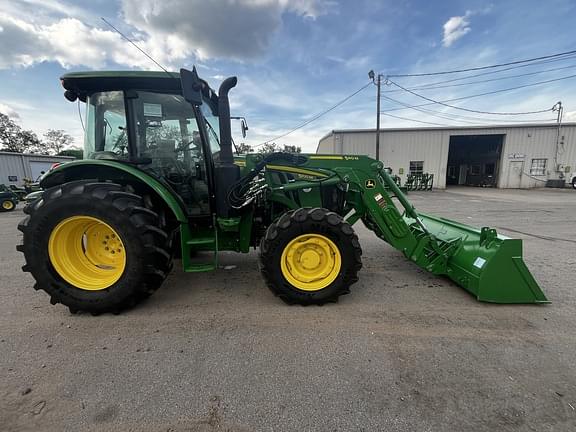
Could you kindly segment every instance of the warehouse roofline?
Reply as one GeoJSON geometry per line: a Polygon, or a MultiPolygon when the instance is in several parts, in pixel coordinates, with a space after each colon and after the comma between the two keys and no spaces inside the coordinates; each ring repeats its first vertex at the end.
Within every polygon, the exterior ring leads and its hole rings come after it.
{"type": "Polygon", "coordinates": [[[28,157],[41,158],[55,159],[56,158],[61,159],[65,159],[74,160],[75,158],[71,156],[48,155],[37,154],[31,153],[24,153],[14,152],[0,151],[0,155],[26,156],[28,157]]]}
{"type": "MultiPolygon", "coordinates": [[[[475,130],[498,129],[525,128],[543,127],[550,128],[558,128],[558,123],[524,123],[522,124],[508,124],[469,126],[423,127],[390,128],[381,128],[379,132],[402,132],[425,131],[435,131],[458,130],[475,130]]],[[[320,139],[321,141],[336,133],[376,133],[375,127],[370,129],[343,129],[333,130],[329,132],[320,139]]],[[[562,126],[576,126],[576,122],[568,122],[566,123],[562,123],[562,126]]]]}

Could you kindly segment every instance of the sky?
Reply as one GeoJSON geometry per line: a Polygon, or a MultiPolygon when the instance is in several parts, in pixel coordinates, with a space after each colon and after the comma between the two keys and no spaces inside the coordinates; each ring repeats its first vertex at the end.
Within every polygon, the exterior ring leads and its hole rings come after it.
{"type": "Polygon", "coordinates": [[[475,73],[412,77],[393,77],[400,74],[427,73],[497,64],[576,50],[576,3],[572,0],[502,0],[498,1],[360,0],[101,0],[83,1],[61,0],[0,0],[0,111],[41,136],[47,129],[63,129],[75,137],[77,146],[82,144],[82,129],[77,105],[64,99],[59,77],[68,72],[88,70],[158,70],[157,66],[100,20],[104,17],[169,70],[196,65],[198,72],[215,90],[226,76],[238,76],[238,85],[230,94],[232,115],[246,117],[250,128],[246,140],[242,139],[238,122],[232,124],[235,140],[255,146],[273,138],[277,144],[299,145],[305,151],[314,152],[320,138],[334,129],[373,128],[376,122],[376,86],[369,85],[368,70],[383,74],[381,127],[416,127],[440,125],[465,126],[508,122],[555,120],[556,112],[508,116],[475,113],[438,104],[425,106],[425,111],[405,107],[427,103],[421,96],[440,102],[520,86],[521,88],[447,103],[467,110],[493,112],[521,112],[551,109],[557,101],[563,101],[565,121],[576,120],[576,76],[576,55],[556,58],[505,71],[474,77],[475,73]],[[331,107],[366,85],[365,89],[330,112],[289,135],[275,139],[331,107]],[[413,89],[414,95],[396,86],[413,89]],[[438,82],[460,78],[447,84],[438,82]],[[555,79],[559,81],[530,85],[555,79]]]}

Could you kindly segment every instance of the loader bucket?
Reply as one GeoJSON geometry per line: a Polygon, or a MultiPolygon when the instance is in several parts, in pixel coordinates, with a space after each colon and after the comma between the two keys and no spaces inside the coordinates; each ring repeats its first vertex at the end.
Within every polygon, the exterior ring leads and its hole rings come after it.
{"type": "Polygon", "coordinates": [[[529,271],[522,258],[522,240],[510,238],[497,234],[496,230],[488,228],[479,229],[439,217],[419,213],[419,217],[430,233],[442,242],[450,242],[455,245],[446,264],[445,273],[448,277],[474,295],[480,301],[509,304],[510,303],[550,303],[529,271]]]}

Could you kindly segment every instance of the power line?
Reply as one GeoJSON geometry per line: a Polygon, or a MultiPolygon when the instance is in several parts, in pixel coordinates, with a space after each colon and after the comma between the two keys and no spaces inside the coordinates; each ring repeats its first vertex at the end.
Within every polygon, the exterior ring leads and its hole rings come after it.
{"type": "Polygon", "coordinates": [[[390,117],[403,120],[415,122],[425,124],[443,127],[450,127],[450,125],[443,124],[414,119],[398,116],[383,112],[379,113],[381,114],[390,117]]]}
{"type": "Polygon", "coordinates": [[[544,64],[554,63],[562,61],[569,60],[576,58],[576,55],[571,55],[560,58],[539,61],[528,64],[522,64],[496,70],[488,71],[456,78],[452,78],[447,80],[440,81],[433,83],[423,84],[426,85],[430,85],[446,83],[458,81],[483,76],[496,74],[511,70],[519,69],[529,67],[538,66],[544,64]]]}
{"type": "MultiPolygon", "coordinates": [[[[451,82],[458,80],[467,79],[474,76],[460,78],[455,80],[449,80],[441,82],[425,84],[408,88],[411,90],[429,90],[464,86],[473,84],[477,84],[490,82],[514,78],[526,76],[538,75],[539,74],[551,72],[568,69],[576,67],[576,65],[566,66],[521,74],[511,75],[503,77],[489,79],[466,82],[457,84],[441,85],[436,85],[439,84],[451,82]]],[[[397,89],[388,91],[385,93],[391,93],[400,92],[403,90],[397,89]]],[[[484,74],[478,74],[481,75],[486,75],[484,74]]]]}
{"type": "Polygon", "coordinates": [[[433,76],[466,72],[473,71],[491,69],[507,66],[528,63],[540,60],[555,58],[565,56],[572,54],[576,54],[576,50],[573,50],[560,53],[528,59],[521,60],[504,63],[490,65],[456,70],[436,72],[424,73],[402,74],[391,74],[387,77],[410,77],[433,76]]]}
{"type": "MultiPolygon", "coordinates": [[[[483,76],[491,75],[511,70],[523,68],[528,67],[537,66],[543,64],[553,63],[566,60],[570,60],[576,57],[576,55],[572,55],[561,58],[540,61],[528,64],[523,64],[509,67],[498,70],[494,70],[465,76],[446,80],[438,81],[430,83],[421,84],[421,86],[429,86],[460,81],[483,76]]],[[[392,90],[395,91],[402,91],[400,90],[392,90]]],[[[413,90],[415,88],[410,88],[413,90]]]]}
{"type": "Polygon", "coordinates": [[[383,98],[392,102],[403,106],[407,109],[412,109],[416,111],[431,115],[431,116],[463,123],[472,124],[484,124],[492,122],[519,123],[529,123],[553,121],[556,119],[539,119],[537,120],[533,119],[529,120],[491,119],[469,116],[458,114],[447,113],[421,108],[416,105],[411,105],[401,101],[382,95],[383,98]],[[473,121],[462,120],[460,119],[468,119],[473,121]]]}
{"type": "Polygon", "coordinates": [[[327,109],[321,112],[316,114],[311,118],[299,125],[295,127],[287,132],[277,136],[269,139],[252,147],[254,148],[262,146],[270,142],[277,140],[286,136],[304,127],[330,112],[346,102],[350,99],[358,94],[371,85],[372,85],[372,81],[371,81],[354,92],[338,102],[334,105],[327,109]]]}
{"type": "MultiPolygon", "coordinates": [[[[448,102],[452,102],[484,96],[499,93],[516,90],[522,88],[524,88],[547,83],[552,82],[568,79],[575,77],[576,75],[570,75],[570,76],[549,80],[518,86],[502,89],[487,92],[471,95],[455,98],[443,100],[444,103],[448,102]]],[[[428,106],[437,104],[435,102],[426,103],[413,106],[417,107],[428,106]]],[[[386,112],[402,110],[407,108],[394,108],[392,109],[385,110],[386,112]]]]}
{"type": "MultiPolygon", "coordinates": [[[[382,112],[379,114],[383,115],[397,119],[413,122],[429,125],[437,126],[442,127],[453,127],[453,125],[425,121],[412,118],[404,117],[391,114],[387,112],[382,112]]],[[[465,122],[470,124],[474,124],[478,125],[483,123],[477,123],[465,122]]],[[[544,120],[547,121],[551,121],[556,119],[551,119],[549,120],[544,120]]],[[[453,120],[448,118],[447,118],[449,120],[453,120]]],[[[535,122],[536,120],[532,121],[535,122]]]]}
{"type": "Polygon", "coordinates": [[[533,83],[489,92],[442,101],[437,101],[412,91],[390,80],[388,82],[407,92],[432,103],[427,104],[417,105],[419,107],[434,104],[439,104],[451,108],[464,111],[483,114],[498,115],[527,115],[547,112],[552,110],[552,108],[542,110],[522,112],[493,112],[476,110],[449,105],[445,102],[450,102],[488,95],[508,91],[529,87],[546,83],[553,82],[576,77],[576,74],[570,76],[533,83]]]}
{"type": "Polygon", "coordinates": [[[136,48],[156,65],[172,78],[177,78],[173,74],[168,71],[165,67],[158,62],[145,51],[141,48],[134,42],[109,22],[105,18],[101,17],[102,22],[103,21],[114,30],[123,38],[131,44],[136,48]]]}

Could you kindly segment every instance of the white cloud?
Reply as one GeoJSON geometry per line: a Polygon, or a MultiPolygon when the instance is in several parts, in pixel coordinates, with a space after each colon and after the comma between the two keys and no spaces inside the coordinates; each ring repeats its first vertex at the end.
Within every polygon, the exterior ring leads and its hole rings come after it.
{"type": "Polygon", "coordinates": [[[13,120],[19,121],[20,120],[20,116],[18,112],[12,107],[3,103],[0,103],[0,113],[4,114],[11,118],[13,120]]]}
{"type": "Polygon", "coordinates": [[[449,18],[443,26],[443,44],[446,48],[450,46],[456,41],[471,31],[470,25],[469,18],[472,14],[469,10],[465,15],[461,16],[456,16],[449,18]]]}
{"type": "MultiPolygon", "coordinates": [[[[305,18],[313,19],[328,12],[333,4],[326,0],[232,0],[228,1],[176,0],[161,2],[154,0],[123,0],[121,4],[123,18],[130,28],[122,28],[136,43],[162,64],[173,68],[187,63],[190,56],[195,59],[222,58],[241,60],[257,57],[265,53],[275,32],[280,28],[283,13],[293,13],[305,18]]],[[[142,68],[154,67],[149,60],[126,42],[114,31],[85,24],[80,18],[95,21],[87,12],[57,0],[22,0],[20,9],[10,4],[0,12],[0,70],[15,67],[27,67],[44,62],[58,62],[64,67],[81,66],[101,68],[111,63],[142,68]]]]}
{"type": "Polygon", "coordinates": [[[367,56],[354,56],[346,58],[328,55],[330,56],[326,56],[326,59],[342,65],[349,69],[361,69],[366,68],[368,64],[372,61],[371,57],[367,56]]]}
{"type": "Polygon", "coordinates": [[[262,55],[268,47],[274,33],[280,27],[283,13],[290,12],[313,19],[327,12],[331,4],[320,0],[247,0],[237,1],[173,0],[166,2],[159,2],[155,0],[122,0],[122,13],[126,22],[136,28],[159,37],[172,37],[174,41],[178,41],[184,49],[201,59],[212,58],[232,58],[240,61],[262,55]]]}
{"type": "MultiPolygon", "coordinates": [[[[38,63],[51,61],[60,63],[63,67],[83,66],[91,68],[102,68],[111,62],[132,67],[149,69],[153,66],[149,60],[133,47],[128,44],[115,32],[88,26],[75,18],[62,18],[50,24],[30,23],[0,12],[0,39],[5,42],[0,44],[0,69],[8,69],[14,67],[28,67],[38,63]]],[[[172,35],[159,36],[153,35],[142,39],[134,38],[135,42],[159,62],[169,66],[183,61],[190,53],[180,40],[172,35]]]]}

